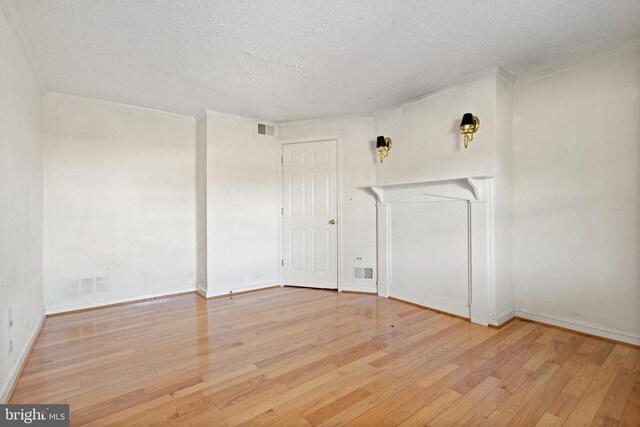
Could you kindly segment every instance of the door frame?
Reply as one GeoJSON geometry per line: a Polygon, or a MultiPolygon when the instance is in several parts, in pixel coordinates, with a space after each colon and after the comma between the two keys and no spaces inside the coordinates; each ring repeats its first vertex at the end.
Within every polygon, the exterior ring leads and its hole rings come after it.
{"type": "Polygon", "coordinates": [[[278,247],[278,279],[280,286],[284,286],[284,269],[282,263],[284,256],[284,226],[283,222],[284,218],[282,214],[283,208],[283,187],[282,183],[283,175],[283,165],[282,161],[283,151],[283,146],[287,145],[318,142],[329,141],[334,141],[336,145],[336,178],[337,186],[336,203],[337,215],[336,219],[337,223],[337,246],[336,250],[337,274],[336,280],[338,293],[342,291],[342,286],[343,268],[341,260],[341,254],[343,253],[342,224],[343,213],[341,200],[342,196],[341,162],[342,152],[338,136],[334,135],[320,137],[312,137],[285,139],[279,140],[279,151],[277,161],[279,162],[278,175],[278,247]]]}

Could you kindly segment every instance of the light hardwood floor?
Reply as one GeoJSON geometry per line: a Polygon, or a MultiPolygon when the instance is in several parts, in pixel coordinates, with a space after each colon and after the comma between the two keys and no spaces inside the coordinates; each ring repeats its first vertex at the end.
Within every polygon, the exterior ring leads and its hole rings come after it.
{"type": "Polygon", "coordinates": [[[293,288],[279,288],[207,302],[193,294],[178,297],[51,318],[47,320],[13,396],[12,403],[70,403],[72,425],[138,425],[143,424],[208,425],[360,425],[364,426],[419,425],[553,426],[558,425],[640,425],[640,349],[517,320],[499,329],[482,327],[463,320],[376,296],[293,288]]]}

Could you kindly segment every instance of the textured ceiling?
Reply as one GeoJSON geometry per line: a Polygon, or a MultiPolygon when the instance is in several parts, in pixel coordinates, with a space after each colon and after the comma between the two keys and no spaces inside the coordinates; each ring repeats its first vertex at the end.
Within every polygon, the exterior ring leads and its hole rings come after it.
{"type": "Polygon", "coordinates": [[[512,0],[494,1],[468,0],[271,0],[183,0],[13,0],[15,10],[49,90],[191,115],[196,115],[202,108],[278,121],[372,112],[407,100],[473,74],[499,66],[517,77],[574,61],[640,38],[640,0],[512,0]]]}

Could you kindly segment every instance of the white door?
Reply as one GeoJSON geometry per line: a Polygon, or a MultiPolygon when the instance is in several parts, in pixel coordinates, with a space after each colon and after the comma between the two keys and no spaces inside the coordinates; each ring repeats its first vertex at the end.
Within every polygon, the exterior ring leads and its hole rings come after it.
{"type": "Polygon", "coordinates": [[[337,289],[337,207],[336,140],[303,143],[283,144],[283,171],[282,176],[283,214],[283,273],[284,285],[304,286],[318,288],[337,289]]]}

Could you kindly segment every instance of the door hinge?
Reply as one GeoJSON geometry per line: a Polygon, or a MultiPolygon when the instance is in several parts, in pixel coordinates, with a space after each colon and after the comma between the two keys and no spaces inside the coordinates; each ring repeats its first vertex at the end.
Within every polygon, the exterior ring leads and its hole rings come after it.
{"type": "Polygon", "coordinates": [[[284,208],[281,208],[281,215],[284,215],[284,208]]]}
{"type": "Polygon", "coordinates": [[[281,259],[281,266],[284,266],[284,261],[285,260],[281,259]]]}
{"type": "Polygon", "coordinates": [[[281,162],[283,165],[283,157],[281,154],[281,162]]]}

